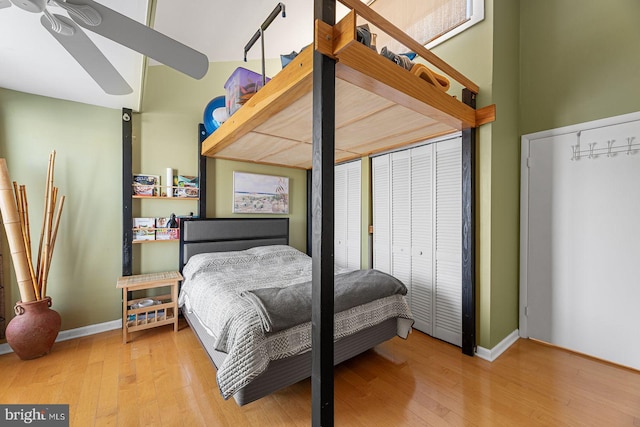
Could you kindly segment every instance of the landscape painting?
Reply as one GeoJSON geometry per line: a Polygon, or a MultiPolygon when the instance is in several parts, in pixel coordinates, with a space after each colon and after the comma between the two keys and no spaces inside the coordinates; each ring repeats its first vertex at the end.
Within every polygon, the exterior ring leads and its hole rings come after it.
{"type": "Polygon", "coordinates": [[[234,200],[233,213],[289,214],[289,178],[285,177],[266,175],[238,172],[233,172],[233,190],[234,200]]]}

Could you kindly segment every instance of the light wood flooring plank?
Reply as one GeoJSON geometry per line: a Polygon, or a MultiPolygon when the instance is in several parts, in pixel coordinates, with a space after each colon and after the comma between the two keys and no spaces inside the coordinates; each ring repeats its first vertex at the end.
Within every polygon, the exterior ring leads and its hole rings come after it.
{"type": "MultiPolygon", "coordinates": [[[[504,425],[595,426],[608,425],[640,427],[640,373],[529,340],[519,340],[493,363],[462,355],[458,348],[414,331],[407,340],[396,338],[338,366],[335,371],[335,425],[356,426],[388,425],[399,426],[485,426],[504,425]]],[[[222,400],[215,379],[215,369],[188,326],[182,321],[180,330],[175,335],[168,326],[134,334],[132,343],[121,344],[121,331],[113,331],[54,344],[52,354],[32,361],[21,361],[13,354],[0,356],[0,403],[65,403],[70,405],[71,426],[308,426],[311,418],[311,383],[308,379],[243,407],[238,407],[234,400],[222,400]]]]}

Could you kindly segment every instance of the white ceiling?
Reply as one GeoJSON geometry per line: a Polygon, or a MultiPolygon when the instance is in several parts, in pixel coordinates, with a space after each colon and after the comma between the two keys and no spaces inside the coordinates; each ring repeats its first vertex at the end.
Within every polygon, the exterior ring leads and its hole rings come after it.
{"type": "MultiPolygon", "coordinates": [[[[128,95],[107,95],[42,26],[40,22],[41,14],[28,12],[15,6],[0,9],[0,87],[18,91],[117,109],[124,107],[139,111],[143,73],[143,56],[99,35],[85,31],[96,45],[122,75],[134,91],[128,95]]],[[[156,0],[154,29],[207,55],[210,62],[242,60],[244,46],[279,2],[272,0],[156,0]]],[[[283,3],[286,7],[286,19],[278,16],[265,33],[265,57],[278,58],[280,54],[297,50],[312,41],[313,0],[296,0],[283,3]]],[[[139,22],[145,23],[149,12],[150,2],[146,0],[95,0],[139,22]]],[[[260,59],[260,40],[249,52],[249,59],[260,59]]],[[[53,13],[68,15],[62,8],[49,4],[48,9],[53,13]]],[[[159,64],[151,59],[150,66],[159,64]]],[[[340,6],[339,16],[345,13],[340,6]]]]}

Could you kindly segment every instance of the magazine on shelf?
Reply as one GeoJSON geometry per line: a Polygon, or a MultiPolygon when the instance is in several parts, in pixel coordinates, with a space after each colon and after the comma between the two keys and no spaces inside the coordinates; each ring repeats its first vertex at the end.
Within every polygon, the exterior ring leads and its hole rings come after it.
{"type": "Polygon", "coordinates": [[[140,196],[159,196],[160,177],[159,175],[137,174],[133,174],[133,195],[140,196]]]}
{"type": "Polygon", "coordinates": [[[179,229],[173,228],[163,228],[161,229],[156,229],[156,240],[175,240],[179,239],[179,229]]]}
{"type": "Polygon", "coordinates": [[[155,218],[145,217],[138,217],[133,219],[133,241],[148,240],[155,240],[155,218]]]}

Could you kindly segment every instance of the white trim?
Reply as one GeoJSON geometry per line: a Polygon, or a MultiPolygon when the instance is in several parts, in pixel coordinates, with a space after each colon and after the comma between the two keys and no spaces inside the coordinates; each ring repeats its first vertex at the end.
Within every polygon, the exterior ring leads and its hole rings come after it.
{"type": "Polygon", "coordinates": [[[529,188],[529,170],[528,161],[530,150],[530,141],[523,136],[521,143],[521,174],[520,197],[520,270],[519,275],[520,279],[519,302],[519,326],[520,336],[524,338],[528,338],[528,327],[525,309],[527,305],[527,297],[526,286],[528,274],[527,266],[528,252],[528,206],[529,196],[528,192],[529,188]]]}
{"type": "Polygon", "coordinates": [[[630,113],[596,120],[538,132],[524,135],[521,138],[521,154],[520,223],[520,260],[519,311],[519,326],[520,336],[524,338],[528,338],[528,327],[526,313],[527,302],[528,242],[528,233],[529,171],[528,160],[530,149],[530,143],[535,140],[578,132],[591,129],[615,125],[640,120],[640,112],[630,113]]]}
{"type": "MultiPolygon", "coordinates": [[[[82,327],[59,332],[56,342],[64,341],[72,339],[96,334],[117,329],[121,329],[122,325],[122,319],[118,319],[111,321],[82,327]]],[[[0,355],[13,352],[9,344],[5,343],[0,345],[0,355]]]]}
{"type": "Polygon", "coordinates": [[[519,331],[516,329],[506,337],[498,344],[491,349],[488,349],[478,346],[476,350],[476,356],[487,361],[492,362],[495,360],[519,339],[519,331]]]}

